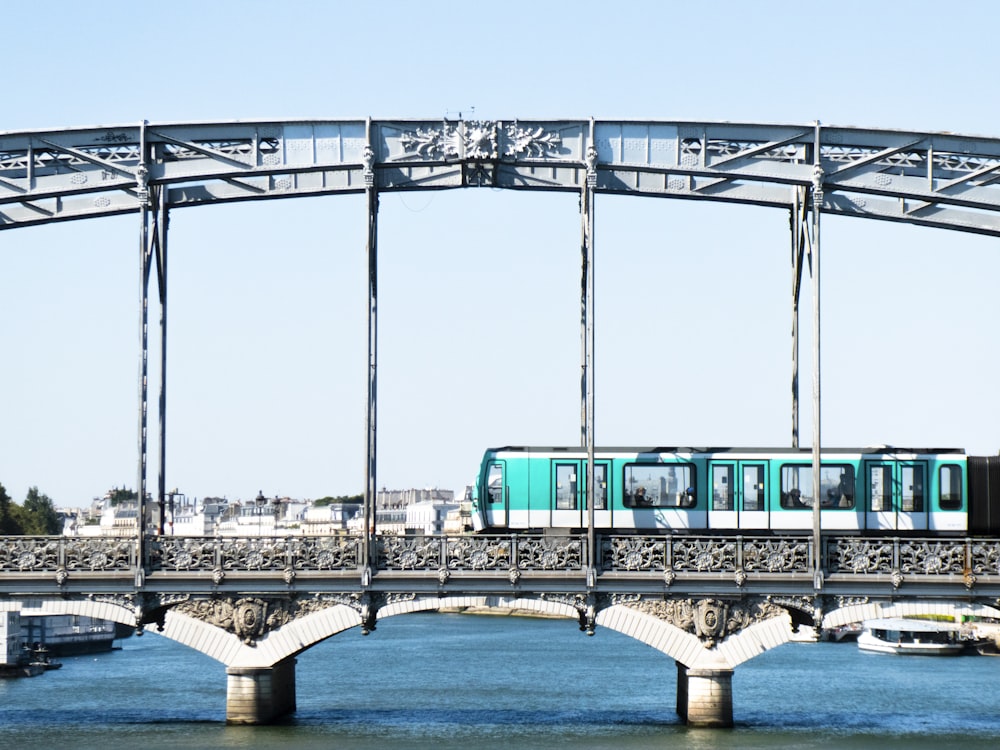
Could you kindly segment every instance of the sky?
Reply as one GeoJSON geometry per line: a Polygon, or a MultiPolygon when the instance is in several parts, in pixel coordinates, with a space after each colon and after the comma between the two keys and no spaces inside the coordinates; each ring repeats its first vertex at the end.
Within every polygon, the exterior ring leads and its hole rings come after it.
{"type": "MultiPolygon", "coordinates": [[[[995,51],[960,31],[997,27],[1000,6],[990,1],[878,2],[582,2],[535,6],[446,2],[175,1],[171,4],[0,0],[6,29],[0,131],[165,122],[351,118],[642,119],[824,124],[1000,136],[995,51]]],[[[360,195],[176,209],[170,223],[166,484],[191,497],[277,495],[306,499],[363,492],[365,478],[367,350],[366,208],[360,195]]],[[[462,491],[489,445],[578,445],[580,432],[580,220],[576,195],[470,189],[380,196],[377,485],[393,489],[434,487],[462,491]]],[[[596,440],[599,445],[791,445],[791,275],[787,212],[759,207],[599,195],[596,200],[596,440]]],[[[1000,239],[854,218],[824,216],[822,224],[822,445],[954,446],[979,456],[1000,450],[1000,390],[995,386],[1000,239]]],[[[0,232],[0,482],[18,503],[36,486],[59,506],[81,507],[113,488],[138,485],[139,311],[138,216],[123,216],[0,232]]],[[[152,291],[148,490],[157,489],[157,301],[152,291]]],[[[802,300],[801,444],[812,442],[809,290],[802,300]]]]}

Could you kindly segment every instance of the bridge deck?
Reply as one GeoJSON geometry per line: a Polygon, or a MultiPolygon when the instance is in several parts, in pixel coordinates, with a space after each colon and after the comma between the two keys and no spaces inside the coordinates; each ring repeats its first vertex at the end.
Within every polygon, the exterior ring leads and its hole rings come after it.
{"type": "Polygon", "coordinates": [[[862,596],[913,595],[950,598],[1000,596],[1000,539],[823,536],[823,588],[817,590],[813,574],[813,543],[808,536],[597,535],[599,569],[591,576],[587,569],[587,535],[517,535],[499,536],[455,536],[375,537],[376,564],[369,570],[363,561],[361,536],[301,537],[151,537],[145,541],[145,559],[139,567],[139,544],[136,538],[0,537],[0,585],[7,596],[149,591],[199,593],[222,592],[381,591],[509,593],[514,590],[727,595],[780,594],[862,596]]]}

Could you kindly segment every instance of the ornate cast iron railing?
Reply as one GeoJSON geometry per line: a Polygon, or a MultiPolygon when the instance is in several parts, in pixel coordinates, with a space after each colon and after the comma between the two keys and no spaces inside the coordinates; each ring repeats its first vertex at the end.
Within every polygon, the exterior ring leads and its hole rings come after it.
{"type": "Polygon", "coordinates": [[[740,536],[613,536],[602,538],[602,569],[615,572],[714,573],[807,573],[810,569],[812,542],[807,537],[772,537],[752,538],[740,536]]]}
{"type": "Polygon", "coordinates": [[[961,576],[967,579],[971,576],[1000,575],[1000,540],[880,537],[839,537],[826,540],[825,568],[829,574],[863,575],[882,574],[897,576],[961,576]]]}
{"type": "Polygon", "coordinates": [[[0,573],[18,573],[71,571],[86,572],[113,571],[127,571],[135,568],[137,560],[137,544],[134,538],[114,537],[86,538],[74,537],[39,537],[22,536],[18,537],[0,537],[0,573]]]}
{"type": "Polygon", "coordinates": [[[240,537],[159,537],[152,543],[150,551],[150,569],[168,571],[222,571],[227,572],[292,571],[343,571],[356,570],[362,567],[361,538],[353,536],[315,537],[302,536],[272,537],[245,536],[240,537]]]}
{"type": "Polygon", "coordinates": [[[460,536],[380,537],[378,543],[378,568],[388,570],[498,571],[580,571],[584,567],[586,539],[579,536],[511,535],[507,536],[460,536]]]}
{"type": "MultiPolygon", "coordinates": [[[[749,575],[809,574],[812,561],[812,539],[805,536],[721,536],[677,535],[598,535],[600,572],[619,574],[659,574],[668,578],[732,573],[738,581],[749,575]]],[[[226,573],[361,572],[365,566],[361,537],[349,535],[330,536],[152,537],[146,541],[146,569],[149,573],[218,572],[226,573]]],[[[585,535],[483,535],[376,537],[374,546],[376,570],[451,573],[476,572],[504,574],[541,571],[566,572],[584,571],[587,559],[585,535]]],[[[1000,539],[889,537],[830,535],[823,539],[823,567],[826,575],[840,580],[885,575],[897,580],[961,578],[970,586],[979,578],[1000,578],[1000,539]]],[[[0,575],[51,573],[120,573],[136,570],[138,559],[135,537],[69,537],[19,536],[0,538],[0,575]]]]}

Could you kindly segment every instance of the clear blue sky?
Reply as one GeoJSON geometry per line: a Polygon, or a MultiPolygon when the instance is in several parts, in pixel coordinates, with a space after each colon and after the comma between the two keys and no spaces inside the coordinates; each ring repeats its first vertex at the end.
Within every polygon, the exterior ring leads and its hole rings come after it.
{"type": "MultiPolygon", "coordinates": [[[[150,122],[356,117],[597,118],[691,119],[851,125],[1000,136],[995,50],[977,37],[1000,22],[1000,7],[992,2],[717,2],[581,2],[541,5],[451,2],[101,2],[40,2],[4,2],[4,79],[0,131],[150,122]]],[[[362,492],[364,480],[366,353],[365,208],[358,196],[175,210],[171,216],[167,484],[193,496],[251,497],[259,491],[305,498],[362,492]]],[[[579,439],[579,218],[576,196],[469,190],[381,197],[378,484],[392,488],[432,486],[458,490],[472,478],[485,446],[511,444],[576,444],[579,439]]],[[[790,263],[786,212],[748,207],[599,196],[597,202],[597,440],[599,444],[787,445],[790,441],[790,263]]],[[[1000,390],[996,385],[1000,239],[869,221],[823,218],[823,444],[831,445],[955,446],[980,455],[1000,449],[1000,390]]],[[[138,218],[120,217],[0,232],[0,480],[17,502],[35,485],[60,505],[84,505],[111,487],[137,484],[138,218]]],[[[811,442],[809,314],[802,320],[802,443],[811,442]]],[[[156,488],[156,377],[150,399],[148,488],[156,488]]]]}

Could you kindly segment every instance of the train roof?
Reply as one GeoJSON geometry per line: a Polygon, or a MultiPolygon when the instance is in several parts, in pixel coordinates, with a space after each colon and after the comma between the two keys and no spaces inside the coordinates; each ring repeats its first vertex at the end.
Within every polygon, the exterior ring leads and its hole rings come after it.
{"type": "MultiPolygon", "coordinates": [[[[668,454],[672,453],[685,454],[750,454],[757,455],[797,453],[807,457],[812,454],[812,447],[783,447],[683,446],[595,446],[595,452],[604,453],[639,454],[668,454]]],[[[931,455],[965,455],[965,450],[958,448],[922,448],[883,445],[851,448],[839,447],[821,447],[821,451],[824,455],[837,454],[865,454],[880,455],[884,454],[931,455]]],[[[587,449],[579,446],[504,446],[487,449],[492,453],[507,452],[540,453],[578,453],[587,449]]]]}

